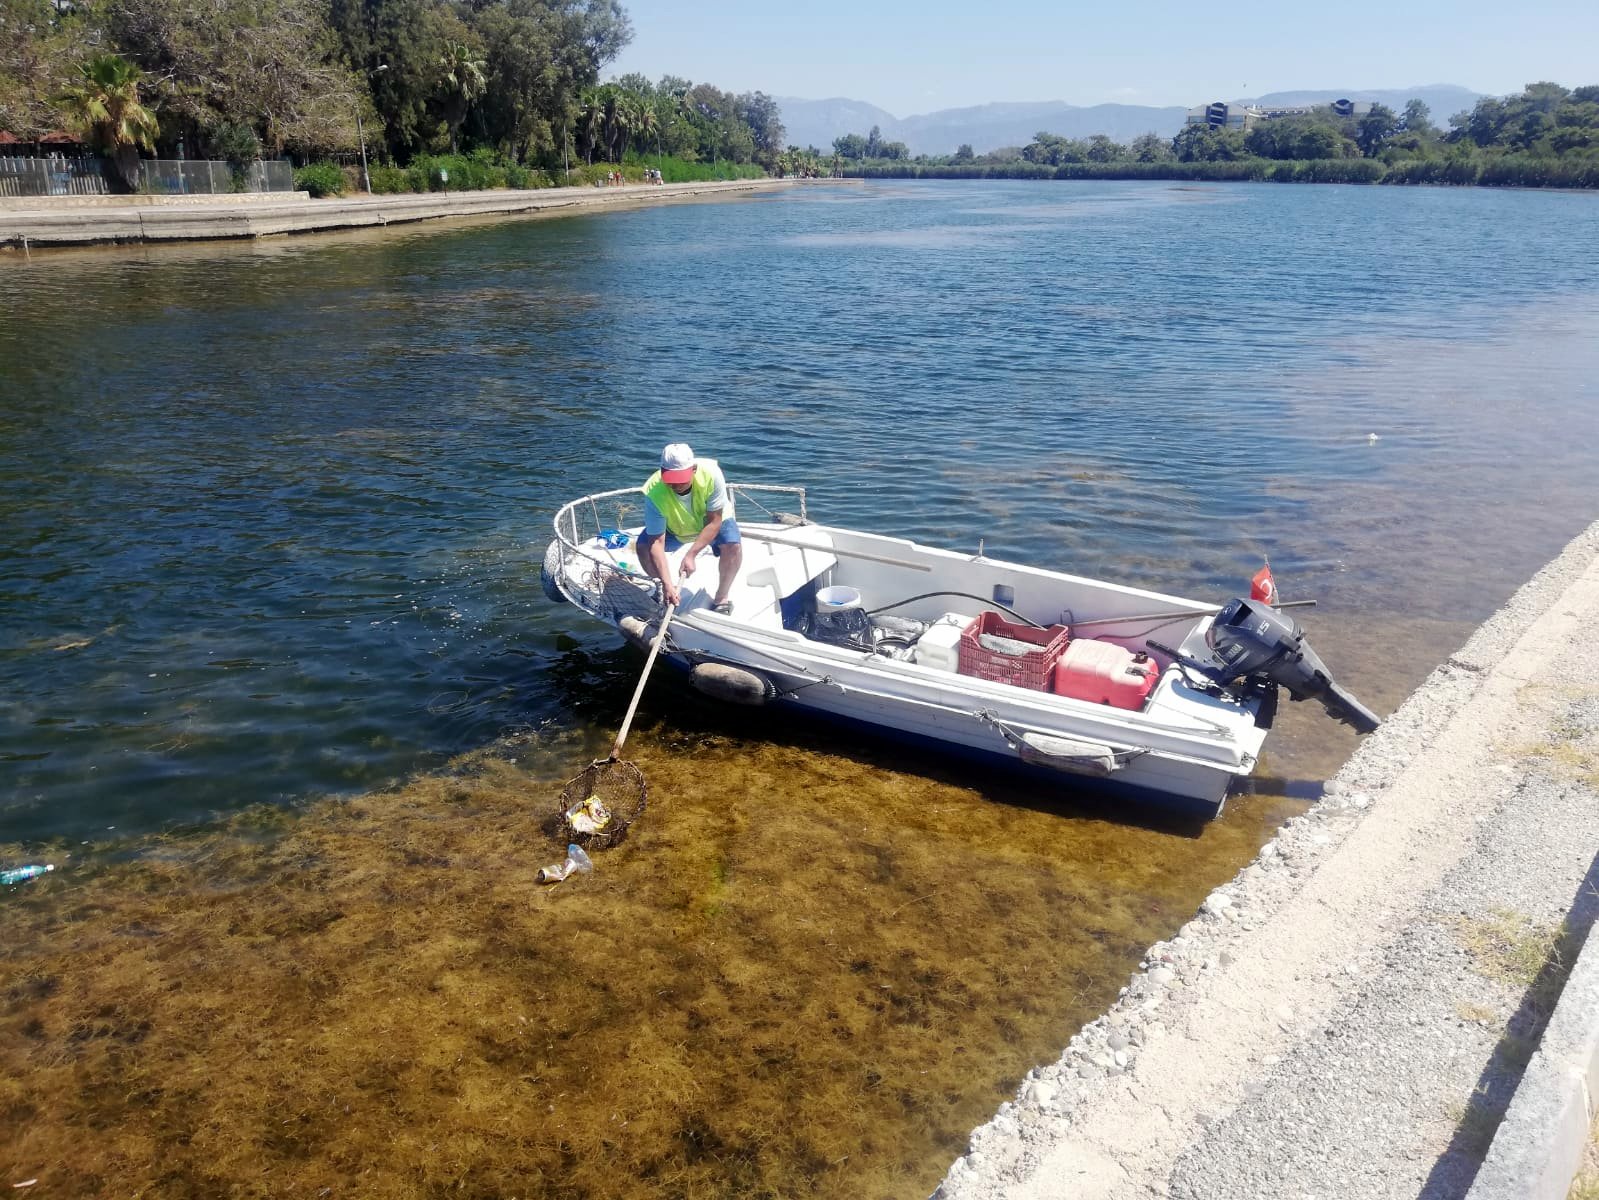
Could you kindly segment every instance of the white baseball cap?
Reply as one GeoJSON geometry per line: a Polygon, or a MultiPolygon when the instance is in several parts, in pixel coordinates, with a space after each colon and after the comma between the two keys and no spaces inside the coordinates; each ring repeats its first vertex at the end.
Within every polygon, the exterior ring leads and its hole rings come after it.
{"type": "Polygon", "coordinates": [[[664,447],[661,456],[661,476],[663,481],[669,484],[678,484],[692,481],[694,476],[695,458],[692,448],[686,443],[673,443],[664,447]]]}

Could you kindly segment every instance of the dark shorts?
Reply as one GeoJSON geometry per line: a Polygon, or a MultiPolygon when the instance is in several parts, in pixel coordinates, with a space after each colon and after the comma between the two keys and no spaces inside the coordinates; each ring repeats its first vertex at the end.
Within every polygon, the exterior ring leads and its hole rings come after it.
{"type": "MultiPolygon", "coordinates": [[[[724,517],[716,537],[709,548],[719,558],[723,546],[741,543],[741,536],[736,519],[724,517]]],[[[655,541],[664,535],[666,552],[675,552],[685,544],[669,531],[662,535],[641,534],[637,541],[637,551],[641,558],[655,541]]]]}

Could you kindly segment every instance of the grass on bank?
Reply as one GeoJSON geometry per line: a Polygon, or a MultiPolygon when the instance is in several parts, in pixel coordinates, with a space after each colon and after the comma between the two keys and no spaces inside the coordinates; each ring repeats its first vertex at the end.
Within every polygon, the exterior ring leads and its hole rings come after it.
{"type": "Polygon", "coordinates": [[[1599,1119],[1596,1120],[1586,1147],[1582,1166],[1569,1191],[1567,1200],[1599,1200],[1599,1119]]]}
{"type": "MultiPolygon", "coordinates": [[[[1541,923],[1508,909],[1498,909],[1483,917],[1458,916],[1452,921],[1455,937],[1470,959],[1475,973],[1520,997],[1520,1005],[1500,1035],[1492,1057],[1502,1081],[1494,1086],[1480,1084],[1465,1102],[1448,1105],[1445,1116],[1455,1127],[1453,1147],[1478,1160],[1487,1155],[1518,1081],[1537,1050],[1543,1030],[1557,1004],[1586,932],[1563,922],[1558,927],[1541,923]],[[1508,1089],[1502,1085],[1505,1076],[1511,1079],[1508,1089]]],[[[1458,1017],[1490,1028],[1498,1022],[1491,1009],[1474,1003],[1459,1003],[1455,1010],[1458,1017]]],[[[1574,1191],[1573,1200],[1599,1200],[1599,1193],[1584,1197],[1574,1191]]]]}
{"type": "Polygon", "coordinates": [[[1561,929],[1533,922],[1521,914],[1499,909],[1486,919],[1470,920],[1463,918],[1458,922],[1457,935],[1479,973],[1500,983],[1523,990],[1529,989],[1546,974],[1555,988],[1547,1006],[1551,1009],[1565,978],[1560,951],[1561,929]]]}
{"type": "MultiPolygon", "coordinates": [[[[504,159],[490,150],[480,150],[467,154],[419,156],[404,167],[373,164],[368,170],[373,194],[395,194],[502,189],[536,189],[566,186],[603,186],[615,171],[621,171],[626,184],[645,184],[647,170],[658,167],[665,183],[764,178],[766,171],[754,164],[690,162],[676,157],[644,158],[629,154],[623,163],[579,163],[565,172],[533,168],[504,159]]],[[[309,164],[295,171],[295,187],[318,199],[362,191],[359,168],[324,161],[309,164]]]]}

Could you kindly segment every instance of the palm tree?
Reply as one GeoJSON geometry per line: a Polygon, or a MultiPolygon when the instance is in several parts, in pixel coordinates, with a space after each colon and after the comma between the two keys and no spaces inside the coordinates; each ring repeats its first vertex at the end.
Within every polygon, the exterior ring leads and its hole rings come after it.
{"type": "Polygon", "coordinates": [[[116,54],[100,54],[79,65],[81,80],[58,100],[68,120],[96,149],[107,155],[113,166],[113,182],[129,193],[137,186],[139,148],[153,150],[159,128],[156,116],[139,100],[138,81],[143,74],[137,66],[116,54]]]}
{"type": "Polygon", "coordinates": [[[645,101],[639,104],[635,127],[637,135],[643,143],[641,153],[647,151],[649,139],[653,136],[656,145],[658,161],[660,157],[660,122],[653,104],[645,101]]]}
{"type": "Polygon", "coordinates": [[[483,95],[487,88],[484,61],[477,57],[473,48],[463,43],[448,43],[439,63],[445,70],[443,83],[446,90],[445,115],[450,134],[451,154],[457,153],[457,132],[472,103],[483,95]]]}
{"type": "MultiPolygon", "coordinates": [[[[620,149],[623,153],[636,140],[644,106],[641,98],[624,94],[619,105],[622,122],[620,149]]],[[[618,160],[620,163],[622,155],[618,154],[618,160]]]]}
{"type": "Polygon", "coordinates": [[[604,135],[609,161],[620,162],[622,145],[627,131],[630,116],[628,104],[625,97],[616,89],[607,87],[603,109],[604,135]]]}
{"type": "Polygon", "coordinates": [[[604,107],[597,93],[591,90],[583,93],[578,117],[577,134],[582,145],[586,162],[592,166],[594,148],[599,142],[602,135],[604,120],[604,107]]]}

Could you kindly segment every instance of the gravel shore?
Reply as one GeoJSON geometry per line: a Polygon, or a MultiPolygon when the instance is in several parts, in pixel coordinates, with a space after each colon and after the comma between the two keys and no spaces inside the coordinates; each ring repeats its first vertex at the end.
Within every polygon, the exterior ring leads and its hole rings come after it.
{"type": "Polygon", "coordinates": [[[1116,1006],[1079,1032],[1058,1061],[1032,1070],[1013,1101],[977,1132],[936,1193],[941,1200],[1041,1200],[1045,1197],[1458,1197],[1468,1190],[1559,992],[1561,971],[1577,953],[1599,903],[1599,524],[1593,525],[1522,589],[1361,746],[1314,809],[1289,824],[1231,884],[1217,890],[1173,940],[1152,946],[1116,1006]]]}

